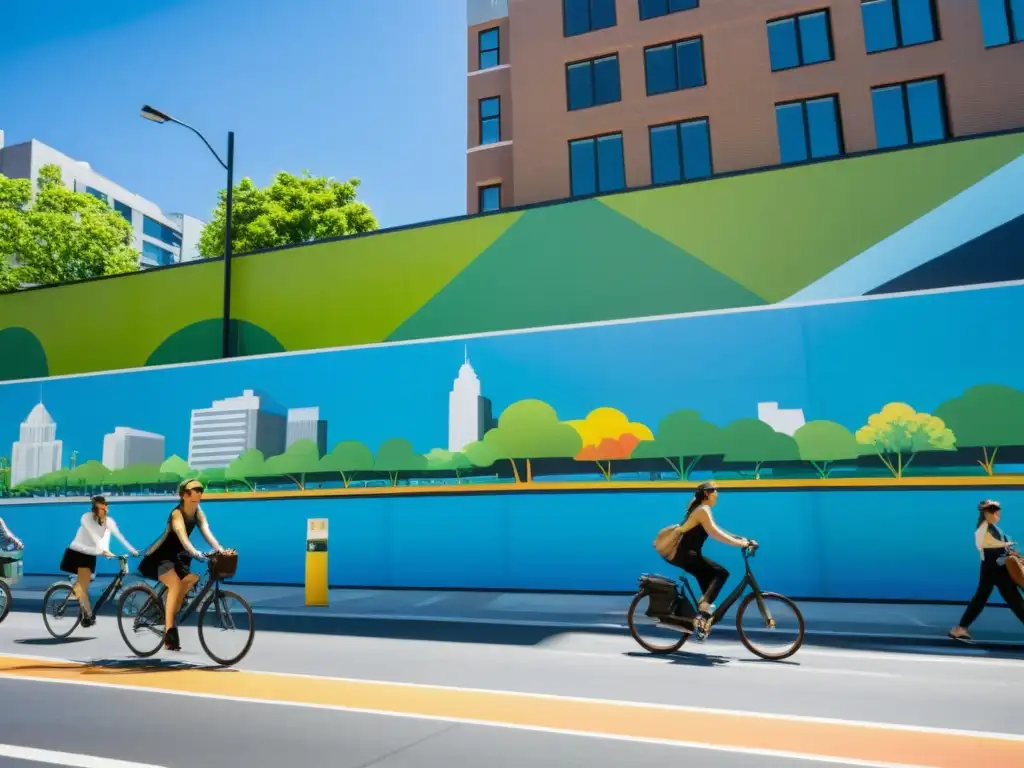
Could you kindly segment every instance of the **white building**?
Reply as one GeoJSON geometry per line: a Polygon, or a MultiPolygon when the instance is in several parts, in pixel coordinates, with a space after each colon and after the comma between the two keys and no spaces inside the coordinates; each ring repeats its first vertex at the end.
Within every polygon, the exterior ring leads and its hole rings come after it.
{"type": "Polygon", "coordinates": [[[464,359],[449,395],[449,427],[448,450],[452,452],[461,451],[465,446],[482,438],[491,425],[491,402],[481,395],[481,383],[469,362],[467,348],[464,359]]]}
{"type": "Polygon", "coordinates": [[[157,434],[125,427],[115,427],[114,432],[104,435],[102,458],[103,465],[112,471],[130,466],[141,464],[161,465],[166,457],[164,436],[157,434]]]}
{"type": "Polygon", "coordinates": [[[188,460],[189,466],[195,469],[224,468],[247,450],[255,448],[261,451],[266,458],[284,452],[286,432],[285,416],[274,411],[268,399],[247,388],[241,396],[214,401],[211,407],[193,410],[191,414],[188,460]]]}
{"type": "Polygon", "coordinates": [[[778,432],[792,436],[796,430],[805,424],[805,417],[802,409],[780,409],[777,402],[758,403],[758,419],[766,423],[778,432]]]}
{"type": "Polygon", "coordinates": [[[134,232],[133,245],[140,254],[140,263],[143,268],[178,263],[199,258],[198,239],[205,222],[185,214],[165,213],[154,203],[124,188],[95,172],[87,162],[77,161],[34,139],[6,147],[0,130],[0,174],[10,178],[30,179],[33,183],[33,192],[40,168],[44,165],[55,164],[61,167],[65,185],[74,190],[91,194],[111,206],[132,224],[134,232]]]}
{"type": "Polygon", "coordinates": [[[321,457],[326,454],[327,438],[327,426],[326,421],[320,419],[319,407],[289,409],[287,414],[286,437],[286,449],[299,440],[311,440],[316,443],[321,457]]]}
{"type": "Polygon", "coordinates": [[[12,445],[11,474],[10,481],[12,488],[24,481],[39,477],[61,469],[62,453],[62,441],[56,440],[56,424],[41,401],[31,411],[26,419],[20,426],[19,440],[12,445]]]}

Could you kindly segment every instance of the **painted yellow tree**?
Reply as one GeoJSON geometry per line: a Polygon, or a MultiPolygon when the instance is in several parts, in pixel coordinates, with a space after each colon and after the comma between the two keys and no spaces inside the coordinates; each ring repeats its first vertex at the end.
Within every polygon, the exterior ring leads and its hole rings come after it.
{"type": "Polygon", "coordinates": [[[905,403],[894,402],[888,404],[878,413],[871,415],[866,425],[858,430],[855,436],[858,443],[871,448],[897,479],[901,479],[904,473],[918,453],[928,451],[955,450],[956,437],[942,419],[930,414],[916,411],[905,403]]]}
{"type": "Polygon", "coordinates": [[[579,434],[582,441],[582,448],[575,458],[580,461],[594,461],[606,480],[610,480],[612,473],[612,460],[629,459],[633,451],[640,442],[654,440],[654,435],[646,425],[636,422],[630,422],[627,416],[619,410],[608,407],[602,407],[591,411],[583,420],[572,420],[567,422],[579,434]]]}

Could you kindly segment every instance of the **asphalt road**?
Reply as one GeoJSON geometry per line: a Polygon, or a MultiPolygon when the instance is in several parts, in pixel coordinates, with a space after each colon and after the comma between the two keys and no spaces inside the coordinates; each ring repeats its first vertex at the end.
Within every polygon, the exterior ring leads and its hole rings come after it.
{"type": "Polygon", "coordinates": [[[676,761],[713,768],[792,768],[819,765],[975,766],[999,759],[1005,765],[1024,765],[1024,661],[1008,658],[950,656],[806,647],[784,664],[759,661],[737,643],[712,639],[670,657],[653,657],[622,636],[565,633],[526,643],[511,630],[506,644],[259,631],[249,656],[233,670],[211,670],[192,626],[182,629],[183,652],[138,661],[128,652],[111,617],[61,643],[49,638],[38,615],[13,613],[0,626],[0,762],[5,765],[78,765],[96,768],[163,766],[237,764],[396,768],[430,765],[463,766],[661,766],[676,761]],[[168,738],[168,721],[190,729],[189,735],[168,738]]]}

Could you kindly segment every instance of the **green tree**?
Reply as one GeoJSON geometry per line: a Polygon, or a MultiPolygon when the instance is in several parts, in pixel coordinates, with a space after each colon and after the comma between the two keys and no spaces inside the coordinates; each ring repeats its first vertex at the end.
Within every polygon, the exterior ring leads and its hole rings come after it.
{"type": "Polygon", "coordinates": [[[355,441],[344,441],[336,444],[332,451],[320,459],[319,466],[320,471],[337,472],[341,475],[344,488],[348,488],[358,472],[371,472],[374,467],[374,458],[371,450],[361,442],[355,441]]]}
{"type": "Polygon", "coordinates": [[[461,485],[461,472],[472,468],[475,464],[462,452],[452,452],[439,448],[435,448],[425,455],[427,470],[441,472],[452,471],[456,474],[457,483],[461,485]]]}
{"type": "Polygon", "coordinates": [[[110,483],[112,472],[99,461],[91,460],[77,466],[74,470],[70,471],[67,477],[67,485],[72,488],[81,489],[91,496],[94,489],[101,488],[110,483]]]}
{"type": "Polygon", "coordinates": [[[524,482],[516,462],[525,459],[526,483],[532,482],[532,460],[544,458],[571,458],[576,456],[582,448],[582,438],[572,426],[559,420],[556,411],[544,401],[528,399],[513,403],[505,409],[499,418],[498,425],[487,432],[482,441],[486,447],[481,449],[472,444],[463,449],[472,462],[478,466],[488,466],[498,459],[505,459],[510,462],[516,482],[524,482]],[[490,464],[477,463],[493,456],[490,464]]]}
{"type": "Polygon", "coordinates": [[[880,412],[870,416],[867,424],[857,431],[855,436],[858,443],[872,449],[894,476],[899,480],[919,452],[930,451],[955,450],[956,437],[941,418],[925,413],[919,413],[905,403],[888,403],[880,412]]]}
{"type": "Polygon", "coordinates": [[[137,486],[139,491],[146,487],[160,485],[162,481],[161,467],[153,464],[135,464],[111,472],[107,481],[111,485],[116,487],[123,492],[126,487],[137,486]]]}
{"type": "Polygon", "coordinates": [[[225,472],[225,480],[229,482],[236,481],[244,484],[255,494],[255,484],[251,480],[264,476],[264,467],[265,461],[263,453],[257,449],[248,449],[226,467],[225,472]]]}
{"type": "Polygon", "coordinates": [[[296,441],[289,446],[284,453],[266,459],[262,470],[264,477],[275,477],[282,476],[287,477],[294,482],[300,491],[305,489],[305,478],[307,474],[319,471],[321,458],[319,453],[319,449],[315,441],[306,439],[296,441]]]}
{"type": "Polygon", "coordinates": [[[210,489],[212,486],[217,484],[227,486],[229,482],[226,477],[226,468],[221,467],[219,468],[210,468],[199,471],[196,477],[204,486],[206,489],[210,489]]]}
{"type": "Polygon", "coordinates": [[[936,409],[935,416],[941,419],[955,435],[957,448],[968,448],[981,449],[983,457],[977,461],[988,475],[993,476],[997,452],[1000,447],[1024,446],[1024,392],[1004,385],[996,384],[983,384],[968,389],[960,396],[944,403],[936,409]]]}
{"type": "Polygon", "coordinates": [[[167,458],[160,466],[160,474],[165,475],[172,475],[177,478],[176,483],[184,479],[194,477],[198,475],[198,471],[191,468],[185,460],[175,454],[167,458]]]}
{"type": "Polygon", "coordinates": [[[407,440],[400,438],[395,438],[387,441],[380,446],[374,461],[374,470],[382,472],[387,472],[391,481],[391,486],[396,486],[401,472],[426,470],[427,462],[425,457],[415,452],[411,443],[407,440]]]}
{"type": "Polygon", "coordinates": [[[27,180],[10,180],[0,175],[0,264],[0,289],[9,289],[21,283],[50,284],[69,282],[95,277],[139,271],[139,256],[132,246],[133,231],[130,224],[108,204],[85,192],[72,191],[63,184],[61,168],[51,163],[40,168],[35,199],[31,199],[31,186],[27,180]]]}
{"type": "Polygon", "coordinates": [[[826,420],[816,420],[806,423],[796,430],[793,436],[798,446],[800,458],[811,463],[822,479],[829,477],[834,462],[859,458],[861,452],[854,435],[845,427],[835,422],[826,420]]]}
{"type": "Polygon", "coordinates": [[[632,458],[663,458],[683,480],[687,480],[690,474],[703,456],[722,453],[722,430],[716,425],[701,418],[699,412],[692,410],[680,410],[670,414],[661,421],[654,441],[642,441],[632,453],[632,458]]]}
{"type": "MultiPolygon", "coordinates": [[[[233,189],[232,234],[233,253],[239,253],[376,230],[378,223],[368,205],[355,199],[360,180],[355,178],[342,182],[326,177],[314,177],[305,172],[300,176],[280,171],[267,188],[261,189],[246,177],[233,189]]],[[[199,245],[201,255],[208,258],[223,256],[226,209],[226,195],[223,189],[212,219],[203,229],[199,245]]]]}
{"type": "Polygon", "coordinates": [[[758,419],[748,418],[735,421],[727,425],[722,431],[720,445],[726,462],[754,463],[754,480],[760,479],[761,468],[768,463],[800,460],[800,455],[796,441],[790,436],[776,431],[768,424],[758,419]]]}

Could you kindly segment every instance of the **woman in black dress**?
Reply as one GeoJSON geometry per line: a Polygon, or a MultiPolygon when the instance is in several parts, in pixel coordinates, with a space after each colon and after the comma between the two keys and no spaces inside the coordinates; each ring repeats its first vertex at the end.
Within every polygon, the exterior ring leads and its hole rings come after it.
{"type": "Polygon", "coordinates": [[[217,553],[233,552],[222,547],[213,536],[205,516],[199,505],[205,487],[197,480],[188,480],[179,486],[179,503],[171,512],[163,533],[146,551],[137,571],[146,578],[160,581],[167,589],[165,601],[165,646],[170,650],[181,650],[175,619],[188,592],[199,581],[199,575],[190,572],[191,558],[205,560],[206,556],[191,544],[190,537],[197,525],[205,539],[217,553]],[[185,552],[190,557],[179,558],[185,552]]]}

